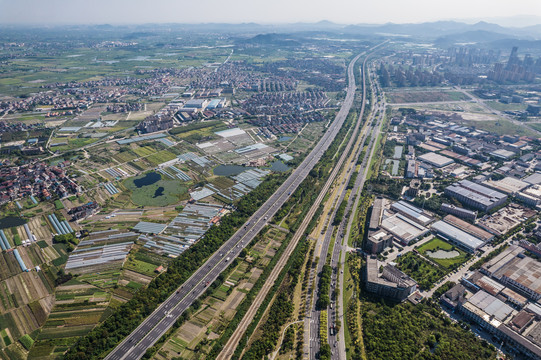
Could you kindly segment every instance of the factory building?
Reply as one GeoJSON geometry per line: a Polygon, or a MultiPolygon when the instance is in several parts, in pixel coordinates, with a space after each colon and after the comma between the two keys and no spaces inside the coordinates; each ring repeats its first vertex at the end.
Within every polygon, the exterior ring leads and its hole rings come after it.
{"type": "Polygon", "coordinates": [[[443,221],[438,221],[431,226],[433,231],[446,240],[467,251],[473,253],[483,246],[484,242],[478,238],[448,223],[443,221]]]}
{"type": "Polygon", "coordinates": [[[478,238],[484,242],[491,241],[494,237],[494,235],[478,227],[460,219],[452,215],[448,215],[443,218],[444,221],[472,235],[478,238]]]}
{"type": "Polygon", "coordinates": [[[192,108],[204,110],[208,104],[209,102],[208,100],[204,99],[192,99],[188,101],[187,101],[183,108],[192,108]]]}
{"type": "Polygon", "coordinates": [[[453,163],[455,161],[451,159],[433,152],[431,152],[422,155],[418,157],[418,159],[433,166],[440,168],[448,165],[453,163]]]}
{"type": "Polygon", "coordinates": [[[459,305],[459,312],[469,319],[474,321],[481,327],[498,338],[500,341],[504,341],[523,354],[529,359],[540,360],[541,358],[540,334],[541,328],[541,322],[539,321],[541,308],[533,304],[530,304],[520,311],[515,310],[501,300],[485,291],[481,290],[459,305]]]}
{"type": "Polygon", "coordinates": [[[383,230],[379,230],[369,235],[367,242],[366,249],[372,254],[377,254],[381,253],[385,249],[392,246],[392,242],[393,236],[389,234],[383,230]]]}
{"type": "Polygon", "coordinates": [[[392,265],[386,265],[383,269],[383,271],[380,275],[378,261],[369,257],[366,262],[364,274],[366,290],[377,295],[393,299],[398,301],[402,301],[409,297],[417,288],[417,283],[408,276],[392,265]]]}
{"type": "Polygon", "coordinates": [[[477,211],[468,210],[457,206],[445,203],[444,202],[441,206],[440,210],[441,210],[449,214],[451,214],[463,219],[465,219],[475,221],[477,217],[477,211]]]}
{"type": "Polygon", "coordinates": [[[507,199],[507,195],[497,191],[475,183],[468,180],[464,180],[449,186],[445,190],[445,194],[455,198],[466,205],[486,212],[496,207],[504,204],[507,199]]]}
{"type": "Polygon", "coordinates": [[[524,249],[516,245],[512,245],[500,254],[482,266],[480,271],[484,274],[493,278],[510,288],[527,297],[532,300],[537,301],[541,299],[541,262],[529,257],[524,254],[524,249]]]}
{"type": "Polygon", "coordinates": [[[410,219],[401,214],[396,214],[384,219],[381,224],[382,228],[390,233],[399,241],[406,246],[410,242],[426,234],[429,230],[425,227],[410,219]]]}
{"type": "Polygon", "coordinates": [[[369,226],[369,230],[370,230],[374,231],[378,229],[381,221],[383,209],[383,205],[384,199],[381,197],[377,197],[374,201],[372,208],[372,212],[370,217],[369,226]]]}
{"type": "Polygon", "coordinates": [[[415,206],[414,206],[407,202],[402,200],[392,204],[391,207],[392,210],[403,215],[408,218],[424,226],[428,225],[428,224],[434,220],[432,216],[427,212],[415,206]]]}

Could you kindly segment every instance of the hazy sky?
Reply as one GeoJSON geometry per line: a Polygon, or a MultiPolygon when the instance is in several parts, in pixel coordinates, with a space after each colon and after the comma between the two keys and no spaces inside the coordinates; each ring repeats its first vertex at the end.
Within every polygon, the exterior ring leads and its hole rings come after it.
{"type": "Polygon", "coordinates": [[[444,19],[493,18],[520,15],[541,16],[541,0],[344,0],[0,0],[0,24],[22,23],[27,24],[70,24],[89,23],[94,24],[163,23],[248,22],[271,23],[298,22],[311,22],[325,20],[341,23],[353,23],[418,22],[444,19]]]}

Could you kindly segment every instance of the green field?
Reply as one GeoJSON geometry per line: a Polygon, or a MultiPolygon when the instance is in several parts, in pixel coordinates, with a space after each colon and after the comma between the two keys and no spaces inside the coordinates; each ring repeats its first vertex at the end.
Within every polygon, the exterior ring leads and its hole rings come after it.
{"type": "Polygon", "coordinates": [[[127,179],[122,183],[131,193],[131,200],[135,205],[150,206],[164,206],[176,203],[182,199],[187,193],[187,188],[183,186],[180,180],[166,180],[161,177],[161,179],[155,183],[143,186],[138,188],[133,182],[146,176],[145,174],[140,176],[127,179]]]}
{"type": "Polygon", "coordinates": [[[142,261],[131,258],[130,258],[126,261],[125,266],[125,268],[142,274],[144,275],[153,276],[155,275],[155,270],[157,267],[156,265],[152,264],[142,261]]]}
{"type": "Polygon", "coordinates": [[[520,124],[518,125],[511,122],[507,120],[503,120],[493,121],[485,120],[483,121],[462,121],[463,124],[469,126],[473,126],[478,129],[483,130],[494,133],[498,135],[502,135],[511,134],[522,136],[536,136],[535,132],[525,126],[520,124]]]}
{"type": "Polygon", "coordinates": [[[438,238],[434,238],[417,249],[422,255],[428,257],[433,261],[446,268],[451,270],[455,268],[469,259],[470,255],[455,246],[448,243],[443,240],[438,238]],[[457,251],[461,254],[459,256],[447,259],[441,259],[433,258],[426,254],[429,251],[438,251],[436,250],[453,251],[457,251]]]}
{"type": "Polygon", "coordinates": [[[422,290],[427,290],[431,288],[435,282],[436,282],[448,273],[443,267],[434,266],[417,254],[409,252],[397,259],[399,269],[411,277],[418,282],[419,286],[422,290]]]}
{"type": "Polygon", "coordinates": [[[526,110],[527,106],[526,104],[522,103],[523,104],[517,103],[512,103],[508,104],[502,103],[498,101],[486,101],[485,104],[496,110],[501,111],[522,111],[526,110]]]}

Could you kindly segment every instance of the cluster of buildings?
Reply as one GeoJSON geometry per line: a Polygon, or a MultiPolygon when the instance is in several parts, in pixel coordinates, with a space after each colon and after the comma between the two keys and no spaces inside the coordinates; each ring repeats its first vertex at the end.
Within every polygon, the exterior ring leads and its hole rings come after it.
{"type": "Polygon", "coordinates": [[[526,82],[533,82],[537,73],[541,72],[541,58],[539,58],[535,61],[528,53],[522,60],[518,56],[518,47],[513,47],[509,58],[506,64],[500,63],[496,63],[493,70],[488,73],[488,78],[498,83],[515,82],[525,81],[526,82]]]}
{"type": "Polygon", "coordinates": [[[173,128],[174,122],[173,117],[169,115],[151,115],[146,118],[137,125],[137,130],[141,133],[150,133],[167,130],[173,128]]]}
{"type": "Polygon", "coordinates": [[[68,210],[68,214],[72,216],[72,221],[76,221],[87,218],[87,217],[91,216],[97,212],[98,212],[99,208],[100,208],[98,203],[96,202],[87,202],[89,203],[72,208],[68,210]]]}
{"type": "Polygon", "coordinates": [[[512,245],[483,265],[479,271],[471,272],[467,274],[461,279],[461,283],[452,288],[441,297],[442,304],[453,309],[468,319],[475,322],[486,331],[494,336],[497,341],[532,359],[541,359],[541,305],[539,301],[541,297],[541,262],[529,256],[527,252],[528,248],[524,248],[522,245],[512,245]]]}
{"type": "MultiPolygon", "coordinates": [[[[486,226],[487,219],[505,219],[509,217],[497,213],[483,218],[476,225],[462,219],[462,210],[466,211],[464,218],[471,220],[471,215],[476,216],[477,214],[461,208],[447,204],[450,214],[437,221],[434,215],[403,200],[393,203],[389,208],[385,206],[386,199],[376,198],[372,207],[368,228],[368,237],[365,248],[370,254],[379,254],[396,242],[403,246],[407,245],[431,232],[450,243],[470,253],[474,253],[493,239],[496,235],[500,235],[497,228],[486,226]]],[[[513,223],[512,227],[521,223],[525,216],[532,217],[531,212],[517,216],[517,223],[513,223]]],[[[513,208],[520,205],[512,204],[513,208]]],[[[529,210],[521,207],[520,209],[529,210]]]]}
{"type": "Polygon", "coordinates": [[[325,92],[317,90],[299,92],[261,93],[252,96],[242,102],[242,108],[250,114],[255,115],[269,115],[273,116],[285,114],[292,116],[296,114],[323,108],[328,104],[329,100],[325,92]]]}
{"type": "Polygon", "coordinates": [[[470,127],[458,125],[450,118],[443,114],[437,118],[432,115],[417,113],[407,115],[404,120],[398,119],[397,123],[402,122],[413,129],[402,139],[408,145],[407,166],[405,174],[406,178],[432,178],[436,170],[446,175],[458,178],[464,178],[474,171],[485,170],[498,163],[505,162],[505,168],[494,170],[517,177],[523,177],[529,172],[541,170],[540,153],[531,152],[535,147],[537,139],[521,136],[506,135],[500,136],[470,127]]]}
{"type": "Polygon", "coordinates": [[[507,200],[507,195],[505,194],[482,185],[468,180],[462,180],[445,188],[445,194],[458,200],[463,204],[469,207],[480,210],[484,212],[488,212],[494,208],[503,205],[507,200]]]}
{"type": "Polygon", "coordinates": [[[405,201],[399,201],[392,204],[387,208],[385,205],[386,200],[380,197],[375,199],[369,221],[369,231],[366,249],[371,253],[376,254],[381,252],[386,248],[392,246],[393,240],[405,245],[422,237],[429,232],[428,225],[435,220],[432,214],[413,205],[405,201]]]}
{"type": "Polygon", "coordinates": [[[259,126],[259,130],[260,134],[268,138],[272,138],[275,135],[286,133],[298,133],[306,123],[319,122],[326,120],[325,116],[319,112],[309,112],[311,113],[288,115],[268,116],[264,116],[248,120],[253,124],[259,126]]]}
{"type": "Polygon", "coordinates": [[[140,111],[144,109],[144,104],[140,102],[131,102],[127,103],[116,103],[108,105],[106,109],[107,112],[116,113],[125,113],[133,111],[140,111]]]}
{"type": "Polygon", "coordinates": [[[79,185],[66,175],[65,170],[69,165],[69,161],[64,161],[55,166],[51,166],[43,162],[39,162],[21,166],[7,167],[0,168],[0,178],[2,181],[0,184],[0,204],[28,196],[33,196],[45,199],[50,199],[54,196],[61,198],[78,193],[82,190],[79,185]]]}
{"type": "MultiPolygon", "coordinates": [[[[243,61],[230,61],[221,65],[214,72],[204,68],[198,70],[197,74],[191,82],[190,87],[196,89],[214,89],[218,88],[223,89],[223,93],[234,93],[237,89],[243,91],[255,91],[259,92],[272,91],[294,91],[297,85],[297,81],[289,76],[264,75],[259,73],[254,67],[247,64],[243,61]]],[[[219,95],[208,95],[211,96],[221,96],[219,95]]]]}
{"type": "Polygon", "coordinates": [[[405,274],[393,265],[389,264],[383,266],[381,273],[379,261],[372,257],[367,257],[363,274],[366,290],[379,296],[396,300],[397,301],[402,301],[406,299],[416,291],[417,287],[417,283],[411,278],[405,274]]]}
{"type": "Polygon", "coordinates": [[[42,126],[44,125],[38,123],[30,124],[25,123],[21,122],[12,122],[0,121],[0,134],[9,133],[13,133],[23,131],[38,130],[44,127],[42,126]]]}

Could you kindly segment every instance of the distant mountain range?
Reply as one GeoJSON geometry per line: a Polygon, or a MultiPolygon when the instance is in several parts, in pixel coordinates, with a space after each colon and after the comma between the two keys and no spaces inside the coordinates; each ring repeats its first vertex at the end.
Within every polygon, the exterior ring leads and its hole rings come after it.
{"type": "MultiPolygon", "coordinates": [[[[314,23],[269,24],[245,23],[236,24],[222,23],[178,24],[153,24],[112,26],[107,24],[101,25],[86,25],[55,27],[46,27],[52,30],[61,28],[81,31],[90,30],[105,32],[119,32],[131,39],[141,38],[156,35],[165,31],[186,31],[237,34],[244,42],[253,44],[272,43],[278,45],[296,45],[298,41],[302,41],[302,37],[314,37],[318,34],[323,35],[328,34],[355,36],[379,36],[403,38],[412,38],[433,43],[439,46],[450,46],[454,44],[477,44],[490,48],[514,46],[516,43],[522,50],[531,49],[541,49],[541,24],[522,27],[505,27],[492,22],[481,21],[472,24],[459,21],[443,21],[403,24],[389,23],[376,25],[372,24],[361,24],[349,25],[339,24],[328,21],[322,21],[314,23]],[[296,34],[297,36],[286,35],[284,34],[296,34]]],[[[10,29],[14,31],[24,27],[12,25],[4,26],[0,25],[1,29],[10,29]]],[[[534,17],[528,17],[530,25],[534,17]]]]}

